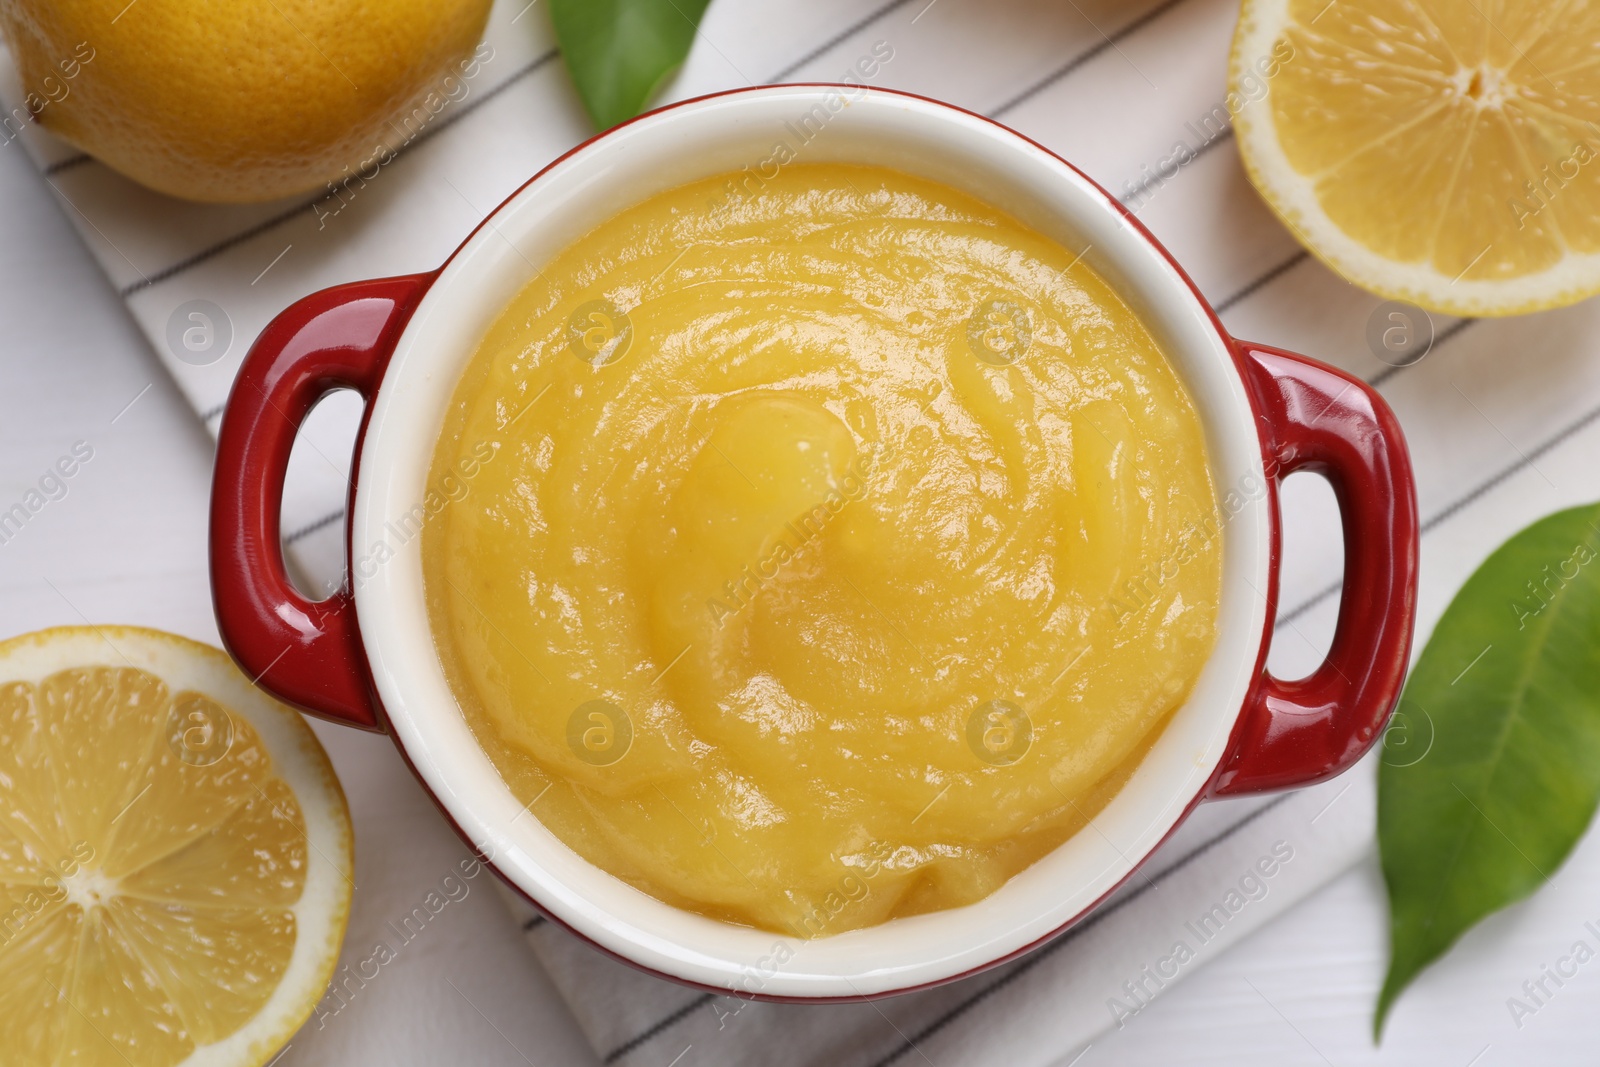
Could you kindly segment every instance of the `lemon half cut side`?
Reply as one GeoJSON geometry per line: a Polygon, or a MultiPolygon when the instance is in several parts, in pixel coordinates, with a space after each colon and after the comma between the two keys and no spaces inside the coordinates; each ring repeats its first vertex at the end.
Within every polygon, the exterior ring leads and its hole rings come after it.
{"type": "Polygon", "coordinates": [[[275,1055],[311,1013],[331,977],[345,930],[353,886],[353,842],[346,801],[324,751],[301,716],[254,687],[221,650],[157,631],[122,627],[76,627],[44,631],[0,643],[0,1061],[9,1067],[218,1065],[258,1067],[275,1055]]]}
{"type": "Polygon", "coordinates": [[[1314,254],[1351,282],[1387,297],[1459,316],[1499,316],[1569,304],[1600,291],[1600,19],[1600,3],[1499,3],[1477,0],[1244,0],[1230,64],[1230,87],[1249,100],[1235,118],[1239,148],[1249,177],[1272,209],[1314,254]],[[1277,59],[1269,81],[1251,81],[1258,56],[1277,59]]]}

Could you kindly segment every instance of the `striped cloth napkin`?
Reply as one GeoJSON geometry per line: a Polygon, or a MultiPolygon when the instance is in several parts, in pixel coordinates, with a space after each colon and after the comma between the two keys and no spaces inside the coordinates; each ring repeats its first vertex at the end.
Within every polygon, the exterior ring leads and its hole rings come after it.
{"type": "Polygon", "coordinates": [[[761,1065],[765,1067],[885,1067],[896,1062],[1029,1067],[1076,1063],[1106,1030],[1127,1027],[1165,989],[1353,864],[1368,845],[1374,811],[1370,759],[1346,776],[1314,788],[1263,800],[1220,802],[1200,808],[1130,882],[1071,931],[1015,962],[936,989],[870,1003],[821,1006],[768,1004],[683,988],[616,963],[539,916],[522,900],[505,890],[508,903],[604,1064],[761,1065]]]}
{"type": "MultiPolygon", "coordinates": [[[[716,0],[668,100],[759,82],[853,79],[923,93],[996,117],[1068,158],[1121,197],[1180,259],[1236,335],[1313,354],[1373,382],[1396,410],[1412,444],[1424,519],[1423,634],[1467,574],[1502,539],[1537,515],[1600,495],[1600,472],[1585,459],[1600,445],[1600,331],[1593,303],[1507,322],[1420,318],[1414,325],[1432,341],[1426,358],[1400,367],[1378,359],[1369,338],[1390,309],[1335,277],[1297,246],[1250,189],[1234,152],[1224,83],[1234,0],[874,0],[716,0]]],[[[513,904],[530,942],[605,1063],[886,1064],[921,1056],[942,1063],[1066,1064],[1221,950],[1345,870],[1371,846],[1373,795],[1370,760],[1351,775],[1299,794],[1205,806],[1126,888],[1071,933],[1010,966],[940,989],[868,1005],[808,1008],[757,1004],[687,990],[628,970],[513,904]]],[[[142,189],[26,123],[14,71],[0,51],[0,97],[12,118],[0,125],[0,151],[28,151],[195,411],[214,434],[232,379],[251,340],[276,313],[304,294],[337,282],[434,268],[506,194],[590,132],[536,0],[497,4],[476,71],[422,120],[395,159],[320,196],[268,205],[208,206],[176,202],[142,189]]],[[[1335,616],[1343,547],[1330,493],[1311,476],[1295,476],[1284,486],[1286,552],[1272,668],[1288,678],[1319,661],[1335,616]]],[[[331,588],[343,579],[343,510],[358,401],[340,393],[314,411],[295,450],[285,502],[285,539],[306,583],[331,588]]]]}

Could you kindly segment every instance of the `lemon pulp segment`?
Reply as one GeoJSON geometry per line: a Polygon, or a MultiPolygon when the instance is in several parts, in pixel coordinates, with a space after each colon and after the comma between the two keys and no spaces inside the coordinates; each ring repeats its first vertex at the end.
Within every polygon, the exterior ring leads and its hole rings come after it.
{"type": "Polygon", "coordinates": [[[1506,314],[1574,300],[1600,288],[1600,71],[1592,42],[1600,37],[1600,6],[1586,3],[1480,3],[1475,0],[1419,0],[1400,4],[1375,0],[1249,0],[1245,5],[1234,47],[1232,87],[1253,100],[1238,115],[1241,148],[1253,181],[1296,234],[1349,279],[1379,292],[1459,314],[1506,314]]]}
{"type": "MultiPolygon", "coordinates": [[[[208,1063],[261,1063],[287,1038],[322,990],[314,977],[288,1019],[262,1019],[275,1034],[264,1038],[243,1028],[266,1014],[294,959],[306,908],[326,901],[307,899],[310,838],[305,810],[250,717],[198,690],[175,687],[146,667],[94,665],[54,670],[39,678],[0,683],[0,976],[0,1057],[7,1065],[171,1065],[235,1037],[238,1048],[208,1063]]],[[[320,937],[335,926],[322,968],[330,972],[349,894],[334,893],[336,916],[318,916],[309,934],[320,937]]],[[[0,667],[28,657],[29,639],[17,639],[0,667]]],[[[204,648],[208,671],[231,670],[221,653],[204,648]]]]}

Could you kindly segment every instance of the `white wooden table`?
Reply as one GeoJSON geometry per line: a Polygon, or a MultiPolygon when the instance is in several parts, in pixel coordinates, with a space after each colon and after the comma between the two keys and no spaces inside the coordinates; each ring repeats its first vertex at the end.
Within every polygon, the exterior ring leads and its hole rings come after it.
{"type": "MultiPolygon", "coordinates": [[[[83,621],[150,625],[215,642],[204,554],[211,440],[180,398],[36,173],[17,148],[0,149],[0,511],[17,501],[76,440],[91,444],[95,458],[23,529],[0,545],[0,635],[83,621]]],[[[1589,839],[1539,896],[1485,924],[1401,999],[1381,1049],[1370,1042],[1371,1009],[1386,958],[1384,897],[1375,861],[1367,862],[1230,953],[1210,962],[1076,1061],[1093,1064],[1405,1064],[1592,1063],[1600,999],[1600,961],[1583,968],[1517,1028],[1505,1002],[1581,938],[1600,948],[1583,924],[1600,920],[1600,901],[1588,888],[1600,878],[1600,845],[1589,839]]],[[[484,883],[437,921],[337,1017],[307,1025],[280,1064],[593,1065],[594,1057],[484,883]]],[[[319,726],[350,796],[357,826],[360,904],[369,919],[407,912],[462,851],[384,740],[319,726]]],[[[1538,460],[1547,481],[1585,468],[1599,438],[1591,428],[1538,460]]],[[[1314,490],[1290,493],[1289,554],[1297,525],[1326,520],[1325,504],[1314,490]]],[[[1491,496],[1471,506],[1534,515],[1540,510],[1528,492],[1509,503],[1491,496]]],[[[1511,432],[1538,440],[1538,411],[1529,411],[1527,425],[1511,432]]],[[[1425,542],[1426,561],[1453,549],[1425,542]]]]}

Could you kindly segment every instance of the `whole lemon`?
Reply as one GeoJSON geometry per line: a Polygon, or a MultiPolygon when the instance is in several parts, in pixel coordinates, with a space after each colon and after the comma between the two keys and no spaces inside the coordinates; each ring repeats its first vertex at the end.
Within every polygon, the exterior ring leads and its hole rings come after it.
{"type": "MultiPolygon", "coordinates": [[[[473,53],[486,21],[490,0],[0,0],[0,19],[28,95],[23,110],[48,129],[150,188],[189,199],[229,202],[272,200],[322,186],[416,135],[449,100],[468,94],[486,55],[473,53]]],[[[8,138],[15,133],[15,115],[5,117],[8,138]]]]}

